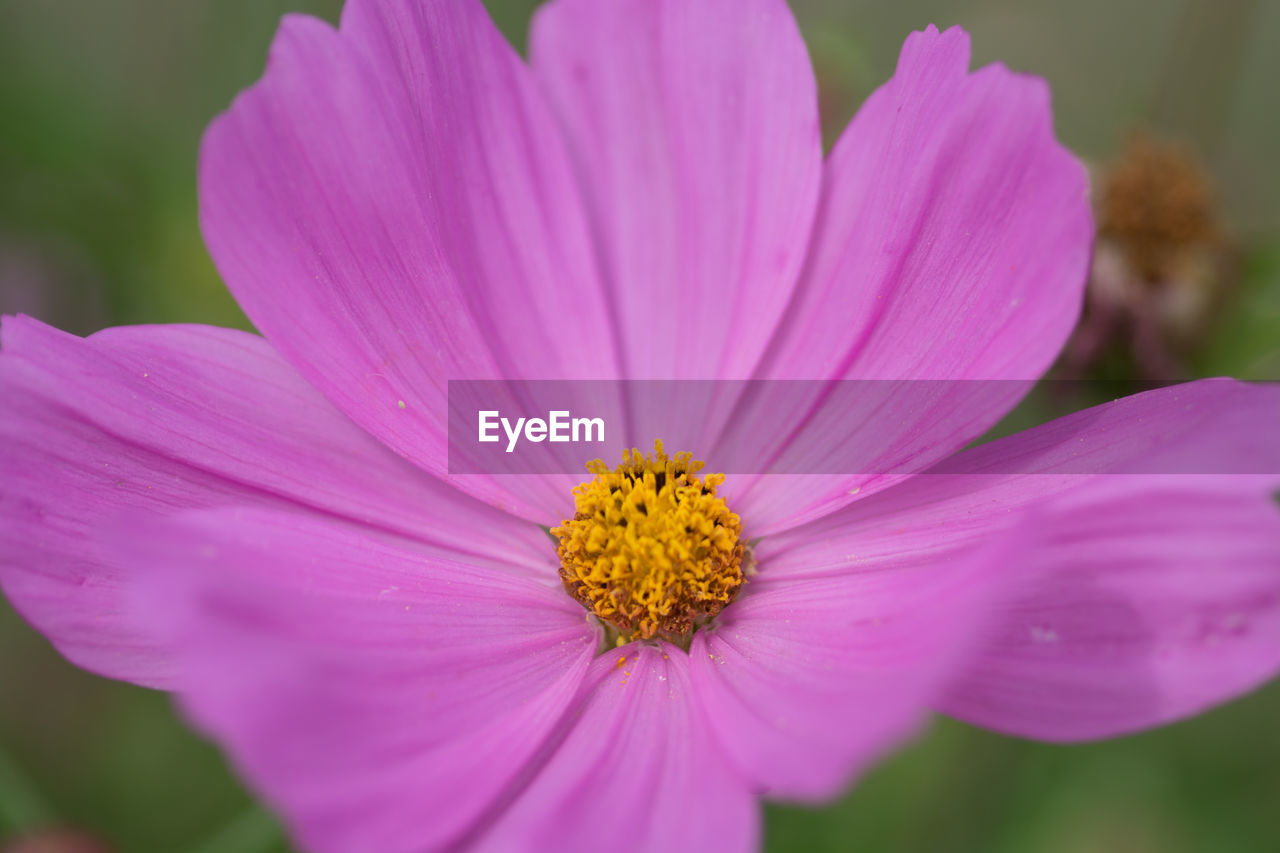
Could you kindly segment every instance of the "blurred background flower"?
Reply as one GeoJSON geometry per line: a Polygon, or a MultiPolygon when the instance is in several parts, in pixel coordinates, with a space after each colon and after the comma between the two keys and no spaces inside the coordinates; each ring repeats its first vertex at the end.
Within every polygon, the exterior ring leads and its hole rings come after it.
{"type": "Polygon", "coordinates": [[[110,848],[95,838],[72,830],[56,829],[50,829],[26,834],[11,840],[1,849],[0,853],[111,853],[110,848]]]}
{"type": "MultiPolygon", "coordinates": [[[[1098,380],[1097,396],[1116,396],[1115,381],[1222,375],[1280,380],[1280,103],[1280,4],[1251,0],[999,0],[793,0],[819,79],[825,138],[829,145],[867,93],[889,76],[905,33],[929,23],[964,25],[973,35],[975,66],[998,59],[1051,81],[1059,136],[1092,166],[1100,233],[1085,317],[1056,374],[1098,380]]],[[[114,324],[189,321],[246,326],[208,261],[197,229],[194,175],[198,140],[206,123],[257,76],[279,15],[300,10],[336,21],[339,0],[114,0],[6,0],[0,17],[0,313],[27,313],[80,334],[114,324]]],[[[769,806],[765,834],[769,850],[1036,851],[1272,851],[1280,841],[1280,739],[1268,737],[1280,715],[1280,684],[1199,719],[1106,744],[1063,747],[1024,743],[945,721],[860,783],[855,793],[824,810],[769,806]]],[[[66,664],[0,601],[0,851],[252,852],[286,850],[273,824],[233,780],[216,751],[187,730],[162,696],[93,677],[66,664]]],[[[496,22],[520,46],[535,0],[489,0],[496,22]]],[[[1037,396],[1009,420],[1036,423],[1081,403],[1037,396]]]]}

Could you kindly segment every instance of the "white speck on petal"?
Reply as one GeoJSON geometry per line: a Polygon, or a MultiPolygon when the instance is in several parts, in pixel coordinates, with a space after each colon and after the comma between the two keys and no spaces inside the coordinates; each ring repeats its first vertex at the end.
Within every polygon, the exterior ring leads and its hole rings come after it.
{"type": "Polygon", "coordinates": [[[1039,626],[1030,626],[1030,635],[1033,642],[1037,644],[1049,644],[1056,643],[1059,639],[1056,631],[1051,628],[1039,626]]]}

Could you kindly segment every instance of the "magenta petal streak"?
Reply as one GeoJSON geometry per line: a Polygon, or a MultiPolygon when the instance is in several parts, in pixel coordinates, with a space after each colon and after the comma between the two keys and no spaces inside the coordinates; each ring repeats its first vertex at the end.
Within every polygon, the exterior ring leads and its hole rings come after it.
{"type": "Polygon", "coordinates": [[[1020,735],[1057,740],[1089,739],[1140,729],[1192,714],[1254,687],[1280,670],[1280,513],[1273,498],[1280,476],[1249,474],[1253,471],[1280,471],[1280,388],[1210,379],[1150,392],[1082,412],[960,454],[936,469],[809,525],[766,540],[758,553],[777,583],[841,575],[859,579],[910,564],[940,565],[1019,524],[1028,508],[1037,507],[1035,546],[1018,563],[997,568],[1012,591],[991,627],[985,650],[957,675],[940,709],[974,722],[1020,735]],[[1214,470],[1222,474],[1160,474],[1161,471],[1214,470]],[[1111,470],[1151,473],[1089,473],[1111,470]]]}
{"type": "Polygon", "coordinates": [[[281,813],[307,849],[328,853],[408,853],[455,843],[520,782],[522,772],[575,696],[599,638],[576,604],[551,582],[478,568],[377,541],[345,526],[280,512],[222,510],[184,515],[138,536],[127,530],[124,550],[149,579],[131,601],[137,615],[182,655],[181,702],[198,725],[225,745],[239,768],[281,813]]]}
{"type": "MultiPolygon", "coordinates": [[[[850,439],[868,447],[885,435],[885,461],[897,468],[912,459],[918,471],[969,444],[1010,409],[1056,357],[1079,315],[1093,229],[1084,168],[1054,137],[1048,90],[1043,81],[993,65],[969,73],[969,38],[956,27],[940,34],[933,28],[908,37],[894,77],[864,103],[828,158],[810,253],[795,296],[764,361],[764,375],[774,378],[1021,380],[987,385],[981,395],[961,384],[926,408],[917,394],[868,423],[846,425],[850,439]]],[[[875,490],[889,486],[899,477],[865,476],[765,480],[739,487],[739,508],[769,533],[816,517],[875,490]]],[[[811,440],[779,451],[809,455],[791,470],[821,471],[824,443],[811,440]]]]}
{"type": "Polygon", "coordinates": [[[120,597],[136,579],[132,566],[97,539],[98,528],[122,515],[156,514],[218,506],[275,506],[354,521],[480,562],[553,576],[555,555],[546,556],[542,531],[468,498],[395,455],[332,407],[259,337],[232,330],[195,326],[114,328],[81,340],[26,318],[4,318],[0,370],[0,484],[0,582],[11,602],[75,663],[98,673],[151,686],[171,686],[173,674],[167,651],[121,611],[120,597]]]}
{"type": "MultiPolygon", "coordinates": [[[[201,223],[211,254],[234,295],[258,328],[305,377],[358,424],[431,473],[446,471],[445,381],[504,377],[585,379],[617,376],[610,324],[578,194],[550,114],[522,63],[492,25],[479,2],[388,2],[348,4],[340,33],[313,18],[287,17],[272,46],[267,74],[210,127],[201,148],[201,223]]],[[[568,486],[533,478],[472,478],[459,484],[486,500],[547,524],[557,522],[568,486]]]]}

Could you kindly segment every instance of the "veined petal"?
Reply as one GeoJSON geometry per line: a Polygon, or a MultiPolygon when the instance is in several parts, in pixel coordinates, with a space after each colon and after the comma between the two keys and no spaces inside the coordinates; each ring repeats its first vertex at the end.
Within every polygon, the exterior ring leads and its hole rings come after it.
{"type": "Polygon", "coordinates": [[[0,583],[16,608],[75,664],[107,676],[164,687],[172,676],[167,650],[122,611],[121,599],[136,579],[134,567],[101,548],[96,528],[122,514],[165,514],[187,509],[232,505],[285,507],[345,519],[422,542],[425,547],[468,554],[495,571],[540,571],[554,559],[537,527],[486,506],[409,464],[358,428],[315,391],[259,337],[232,330],[196,326],[116,327],[82,340],[26,318],[4,318],[0,370],[0,583]]]}
{"type": "MultiPolygon", "coordinates": [[[[212,124],[201,147],[200,220],[211,255],[235,297],[258,328],[305,377],[354,421],[429,472],[446,473],[446,392],[449,379],[614,377],[618,374],[610,322],[575,181],[553,120],[523,63],[490,22],[479,0],[352,0],[344,10],[341,31],[302,15],[286,17],[271,49],[266,75],[212,124]]],[[[468,477],[459,484],[490,502],[544,523],[558,522],[568,488],[536,478],[468,477]]]]}
{"type": "Polygon", "coordinates": [[[1081,305],[1092,231],[1084,168],[1054,137],[1047,85],[1038,78],[1015,74],[997,64],[969,73],[969,38],[959,27],[940,33],[931,28],[906,39],[894,78],[867,100],[836,145],[827,163],[813,247],[794,307],[781,330],[769,367],[775,376],[808,378],[1035,379],[1051,364],[1074,325],[1081,305]]]}
{"type": "Polygon", "coordinates": [[[804,256],[817,197],[822,155],[815,83],[805,46],[783,0],[554,0],[536,14],[531,37],[531,63],[564,128],[587,196],[608,288],[614,302],[628,375],[634,378],[749,378],[789,297],[804,256]]]}
{"type": "Polygon", "coordinates": [[[1026,526],[942,565],[901,564],[888,571],[799,580],[771,579],[768,565],[745,587],[743,595],[721,614],[713,632],[695,635],[689,658],[696,692],[722,747],[758,791],[778,798],[816,800],[834,796],[860,771],[917,730],[956,669],[976,646],[995,603],[1006,591],[998,568],[1022,559],[1031,532],[1026,526]]]}
{"type": "Polygon", "coordinates": [[[1249,691],[1280,673],[1280,511],[1265,490],[1234,487],[1218,478],[1179,478],[1168,483],[1106,482],[1066,497],[1044,527],[1044,539],[1025,567],[1043,576],[1006,609],[984,648],[937,707],[944,712],[976,724],[1014,735],[1057,741],[1089,740],[1136,731],[1185,717],[1249,691]]]}
{"type": "MultiPolygon", "coordinates": [[[[1079,315],[1093,231],[1083,166],[1054,139],[1047,85],[996,65],[969,73],[969,36],[956,27],[940,34],[932,28],[907,38],[894,78],[866,100],[827,160],[812,247],[793,302],[763,363],[769,377],[910,380],[1028,380],[986,386],[1005,393],[994,399],[957,384],[946,405],[920,405],[905,415],[892,407],[883,423],[869,427],[911,437],[919,471],[967,445],[1008,411],[1055,358],[1079,315]]],[[[849,502],[854,488],[866,493],[890,485],[895,479],[863,475],[806,483],[811,500],[791,502],[784,514],[758,494],[745,499],[776,528],[805,520],[849,502]]],[[[803,451],[820,455],[822,447],[812,441],[803,451]]],[[[803,466],[804,470],[823,470],[818,458],[803,466]]]]}
{"type": "Polygon", "coordinates": [[[1029,507],[1036,507],[1038,532],[1034,549],[999,570],[1014,592],[990,628],[985,647],[958,675],[938,708],[972,722],[1026,736],[1065,741],[1101,737],[1173,720],[1238,695],[1272,676],[1280,666],[1280,511],[1272,494],[1280,487],[1280,388],[1219,379],[1156,390],[1090,409],[961,454],[940,467],[799,529],[763,541],[757,552],[762,568],[779,582],[844,575],[864,576],[917,565],[942,567],[984,541],[1005,535],[1029,507]]]}
{"type": "Polygon", "coordinates": [[[494,828],[479,839],[478,849],[488,851],[559,851],[585,853],[606,847],[619,853],[719,851],[742,853],[756,849],[760,820],[756,803],[744,780],[736,776],[717,747],[709,724],[697,707],[686,654],[674,647],[635,644],[599,657],[592,665],[579,703],[569,717],[573,721],[548,762],[494,828]]]}
{"type": "Polygon", "coordinates": [[[531,761],[576,695],[598,641],[598,633],[557,586],[534,578],[497,574],[378,541],[342,524],[279,512],[215,510],[170,519],[120,545],[149,575],[132,604],[177,650],[180,701],[195,723],[221,744],[253,787],[278,811],[302,847],[322,853],[414,853],[454,845],[517,788],[531,761]]]}

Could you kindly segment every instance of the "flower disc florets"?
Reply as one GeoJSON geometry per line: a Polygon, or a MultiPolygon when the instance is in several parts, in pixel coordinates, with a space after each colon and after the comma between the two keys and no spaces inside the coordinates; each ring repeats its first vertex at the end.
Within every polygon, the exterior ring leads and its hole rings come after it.
{"type": "Polygon", "coordinates": [[[659,637],[685,645],[694,630],[725,607],[738,592],[744,580],[743,565],[746,549],[741,539],[741,520],[716,493],[724,475],[697,476],[704,464],[684,452],[668,458],[658,440],[652,458],[636,450],[624,451],[622,464],[612,469],[598,458],[586,467],[596,477],[574,489],[576,514],[552,530],[561,564],[560,574],[568,593],[617,632],[618,642],[659,637]]]}

